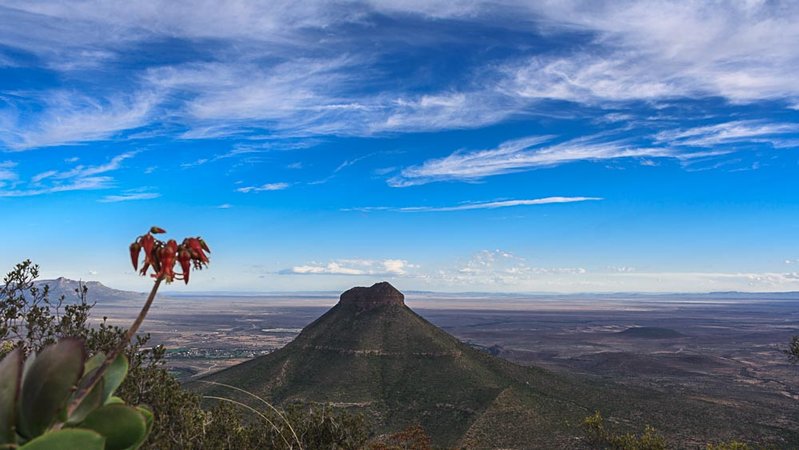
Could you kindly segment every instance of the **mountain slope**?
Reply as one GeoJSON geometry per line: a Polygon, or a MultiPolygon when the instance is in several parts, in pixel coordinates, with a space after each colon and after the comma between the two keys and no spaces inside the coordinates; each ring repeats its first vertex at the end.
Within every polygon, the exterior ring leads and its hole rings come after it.
{"type": "MultiPolygon", "coordinates": [[[[278,404],[303,403],[328,403],[366,414],[380,432],[392,432],[417,423],[426,429],[438,447],[467,446],[471,448],[575,448],[581,420],[596,409],[641,429],[644,423],[651,423],[679,438],[681,434],[702,438],[735,427],[734,412],[715,405],[677,401],[673,397],[653,391],[622,389],[600,380],[588,380],[517,365],[474,349],[434,326],[405,306],[401,294],[387,283],[380,283],[370,288],[355,288],[342,294],[340,303],[306,327],[296,339],[280,350],[207,376],[204,380],[237,386],[278,404]]],[[[195,382],[191,387],[204,393],[249,401],[231,390],[195,382]]],[[[739,430],[752,435],[752,428],[739,430]]]]}

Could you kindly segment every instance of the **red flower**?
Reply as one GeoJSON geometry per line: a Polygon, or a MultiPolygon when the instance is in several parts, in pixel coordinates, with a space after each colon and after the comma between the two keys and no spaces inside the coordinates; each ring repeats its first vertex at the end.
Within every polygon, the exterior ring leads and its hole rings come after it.
{"type": "Polygon", "coordinates": [[[153,248],[155,243],[155,238],[150,234],[148,233],[140,237],[140,242],[145,252],[145,263],[147,264],[154,265],[152,259],[153,248]]]}
{"type": "Polygon", "coordinates": [[[202,250],[207,250],[210,254],[210,251],[204,241],[200,238],[188,238],[184,240],[184,244],[188,247],[192,255],[192,259],[198,260],[203,263],[207,263],[209,262],[208,258],[202,250]]]}
{"type": "Polygon", "coordinates": [[[191,254],[189,250],[182,246],[178,253],[178,260],[181,266],[183,272],[182,276],[185,284],[188,284],[189,280],[190,273],[191,267],[191,254]]]}
{"type": "Polygon", "coordinates": [[[152,227],[148,233],[139,237],[130,247],[131,260],[135,269],[137,268],[139,254],[142,249],[146,252],[143,266],[140,271],[140,275],[146,275],[151,267],[153,271],[152,277],[170,283],[176,279],[182,279],[187,285],[192,267],[198,270],[209,263],[209,259],[205,252],[211,253],[208,245],[199,237],[188,238],[184,239],[182,244],[178,245],[174,239],[170,239],[166,243],[154,237],[153,233],[164,233],[165,231],[158,227],[152,227]],[[179,261],[182,273],[175,273],[175,266],[179,261]]]}
{"type": "Polygon", "coordinates": [[[130,253],[131,261],[135,272],[138,268],[138,262],[139,256],[142,246],[137,242],[135,242],[130,245],[130,253]]]}
{"type": "Polygon", "coordinates": [[[176,262],[177,250],[177,244],[175,240],[169,240],[165,246],[160,249],[159,254],[161,269],[156,275],[156,277],[163,276],[167,282],[173,281],[175,277],[174,266],[176,262]]]}

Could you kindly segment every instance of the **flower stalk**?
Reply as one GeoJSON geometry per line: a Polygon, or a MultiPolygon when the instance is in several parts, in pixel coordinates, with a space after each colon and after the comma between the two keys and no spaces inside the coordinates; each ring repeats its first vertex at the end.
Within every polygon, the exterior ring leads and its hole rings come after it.
{"type": "Polygon", "coordinates": [[[119,343],[107,356],[88,382],[79,388],[74,397],[67,407],[66,413],[68,417],[78,408],[86,397],[103,377],[105,373],[118,356],[124,352],[130,342],[136,334],[148,313],[162,282],[170,283],[176,279],[181,279],[188,285],[190,272],[192,268],[199,270],[208,265],[209,259],[204,252],[211,252],[204,240],[199,237],[186,238],[179,246],[173,238],[165,243],[155,238],[153,234],[167,233],[163,228],[153,226],[150,231],[136,239],[129,247],[132,266],[137,271],[141,249],[145,251],[143,267],[139,273],[144,277],[151,267],[155,273],[150,275],[155,279],[151,291],[138,315],[119,343]],[[179,261],[183,273],[174,273],[174,266],[179,261]]]}

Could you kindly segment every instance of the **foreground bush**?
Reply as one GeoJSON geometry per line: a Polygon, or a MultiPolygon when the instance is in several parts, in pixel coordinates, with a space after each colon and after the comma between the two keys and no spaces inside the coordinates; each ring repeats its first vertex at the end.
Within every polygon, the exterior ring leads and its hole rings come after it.
{"type": "Polygon", "coordinates": [[[598,410],[595,414],[586,418],[583,423],[584,428],[588,442],[596,448],[619,450],[664,450],[668,448],[664,437],[657,433],[655,429],[647,425],[643,433],[639,436],[631,433],[621,434],[612,432],[606,428],[604,419],[598,410]]]}
{"type": "MultiPolygon", "coordinates": [[[[639,436],[631,433],[621,434],[612,432],[606,428],[604,419],[599,411],[592,415],[585,418],[583,424],[586,439],[592,448],[619,450],[661,450],[674,447],[669,445],[664,437],[657,433],[655,429],[650,426],[646,426],[643,433],[639,436]]],[[[733,440],[714,444],[707,444],[705,450],[750,450],[754,448],[743,442],[733,440]]]]}

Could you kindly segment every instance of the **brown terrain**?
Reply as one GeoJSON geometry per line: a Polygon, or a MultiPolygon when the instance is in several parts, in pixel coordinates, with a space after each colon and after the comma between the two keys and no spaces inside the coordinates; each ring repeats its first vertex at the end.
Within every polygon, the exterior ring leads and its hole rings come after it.
{"type": "MultiPolygon", "coordinates": [[[[794,426],[799,415],[799,367],[790,364],[782,351],[792,335],[799,334],[799,296],[739,296],[728,294],[693,296],[444,296],[411,292],[405,302],[427,320],[471,346],[519,364],[540,366],[557,373],[585,376],[707,403],[740,409],[742,417],[759,417],[763,425],[794,426]]],[[[269,353],[287,344],[305,327],[337,302],[335,294],[314,296],[190,296],[159,299],[144,327],[154,341],[168,346],[169,366],[181,377],[188,380],[269,353]]],[[[118,301],[98,304],[95,316],[108,315],[123,324],[137,310],[136,301],[118,301]]]]}

